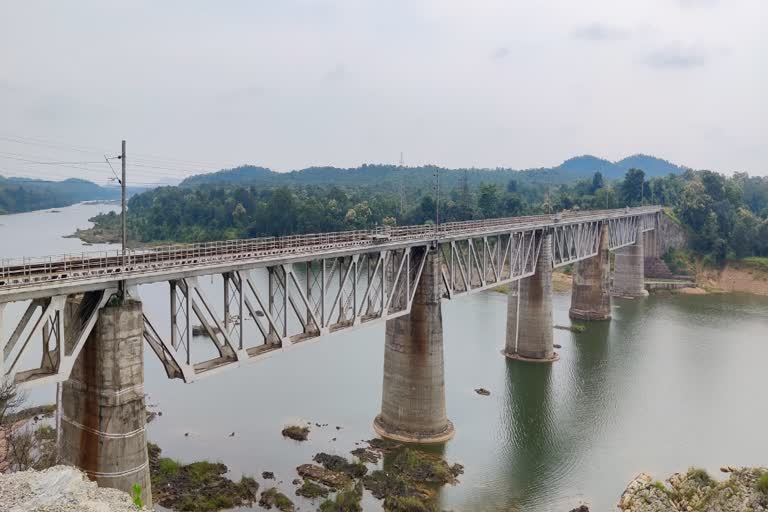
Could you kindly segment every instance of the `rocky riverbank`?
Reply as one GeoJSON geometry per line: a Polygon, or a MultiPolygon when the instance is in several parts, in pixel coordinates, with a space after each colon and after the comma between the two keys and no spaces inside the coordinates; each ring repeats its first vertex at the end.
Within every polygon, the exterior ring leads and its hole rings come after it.
{"type": "Polygon", "coordinates": [[[66,466],[56,466],[39,472],[32,470],[0,475],[0,509],[5,511],[20,512],[36,512],[40,511],[53,512],[138,512],[138,508],[127,493],[113,489],[97,487],[96,483],[90,481],[77,469],[66,466]]]}
{"type": "Polygon", "coordinates": [[[709,476],[706,471],[693,468],[685,473],[676,473],[663,482],[654,479],[644,472],[631,481],[622,495],[618,505],[619,509],[630,512],[768,512],[768,468],[737,468],[725,467],[720,470],[729,474],[728,480],[718,481],[709,476]]]}

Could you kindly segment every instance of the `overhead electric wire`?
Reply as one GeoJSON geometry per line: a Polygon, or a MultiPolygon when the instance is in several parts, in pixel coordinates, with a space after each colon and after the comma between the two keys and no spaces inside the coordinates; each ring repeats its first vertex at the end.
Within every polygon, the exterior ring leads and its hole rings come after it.
{"type": "MultiPolygon", "coordinates": [[[[106,151],[100,150],[92,146],[89,150],[87,146],[78,146],[55,143],[36,138],[11,135],[0,135],[0,140],[5,140],[16,143],[23,144],[37,145],[54,148],[66,149],[86,153],[92,153],[101,155],[106,151]]],[[[141,153],[132,153],[131,160],[136,160],[161,163],[172,164],[176,163],[181,164],[190,164],[202,167],[231,168],[237,165],[227,164],[223,165],[219,163],[170,157],[141,153]]],[[[186,169],[177,169],[181,171],[186,169]]]]}
{"type": "MultiPolygon", "coordinates": [[[[136,184],[157,186],[166,184],[150,180],[182,180],[192,175],[207,173],[221,169],[234,168],[238,165],[224,164],[218,164],[193,160],[138,153],[132,153],[129,166],[140,171],[131,173],[138,181],[130,180],[131,185],[136,184]],[[141,169],[151,169],[153,172],[141,172],[141,169]]],[[[95,169],[84,166],[109,164],[108,161],[72,161],[54,157],[50,155],[33,155],[4,151],[0,151],[0,158],[10,159],[19,162],[28,169],[18,171],[27,174],[34,173],[35,177],[40,175],[32,169],[37,165],[65,167],[89,173],[102,175],[106,169],[95,169]]],[[[90,146],[81,146],[54,142],[35,137],[30,137],[8,134],[0,134],[0,141],[4,141],[10,144],[19,144],[31,146],[47,147],[55,152],[63,152],[72,151],[85,154],[104,155],[106,151],[90,146]]],[[[66,180],[68,176],[57,176],[53,179],[66,180]]],[[[113,175],[117,178],[116,172],[112,169],[113,175]]]]}

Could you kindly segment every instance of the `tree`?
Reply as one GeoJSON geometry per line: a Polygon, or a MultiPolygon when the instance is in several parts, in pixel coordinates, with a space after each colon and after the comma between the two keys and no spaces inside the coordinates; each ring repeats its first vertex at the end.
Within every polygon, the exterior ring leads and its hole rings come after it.
{"type": "Polygon", "coordinates": [[[492,184],[481,184],[478,200],[478,208],[481,212],[483,218],[493,218],[498,216],[498,202],[499,204],[498,190],[496,186],[492,184]]]}
{"type": "Polygon", "coordinates": [[[603,176],[601,172],[598,171],[594,173],[590,190],[593,195],[600,189],[604,188],[604,180],[603,176]]]}
{"type": "Polygon", "coordinates": [[[645,174],[641,169],[632,168],[627,171],[621,186],[622,198],[625,204],[631,206],[641,204],[644,196],[644,180],[645,174]]]}
{"type": "Polygon", "coordinates": [[[0,426],[5,424],[7,415],[13,412],[21,406],[25,402],[25,397],[23,393],[21,393],[13,381],[9,379],[0,380],[0,426]]]}

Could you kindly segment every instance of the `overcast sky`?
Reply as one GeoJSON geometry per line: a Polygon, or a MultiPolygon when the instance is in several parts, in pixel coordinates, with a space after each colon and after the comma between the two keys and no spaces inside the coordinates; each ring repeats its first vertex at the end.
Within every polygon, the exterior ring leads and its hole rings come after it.
{"type": "Polygon", "coordinates": [[[586,153],[614,160],[636,153],[648,153],[696,168],[768,174],[768,2],[764,0],[463,0],[406,0],[78,1],[0,1],[0,175],[74,175],[95,179],[108,171],[103,164],[82,164],[87,170],[33,164],[25,160],[98,161],[99,153],[67,152],[57,145],[118,152],[121,138],[127,139],[133,181],[149,181],[199,170],[248,163],[286,170],[314,165],[356,166],[362,163],[397,163],[402,150],[407,164],[523,168],[555,165],[569,157],[586,153]],[[175,160],[210,163],[183,165],[175,160]]]}

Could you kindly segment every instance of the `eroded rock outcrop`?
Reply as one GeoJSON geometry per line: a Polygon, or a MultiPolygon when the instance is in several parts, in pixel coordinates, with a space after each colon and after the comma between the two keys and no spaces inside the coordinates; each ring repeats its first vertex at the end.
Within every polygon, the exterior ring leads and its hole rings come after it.
{"type": "Polygon", "coordinates": [[[666,482],[654,481],[650,475],[642,473],[632,480],[622,495],[618,505],[621,510],[635,512],[768,512],[768,470],[764,468],[732,468],[728,467],[721,470],[730,474],[727,480],[719,482],[710,477],[704,470],[691,468],[687,473],[675,473],[666,482]]]}

